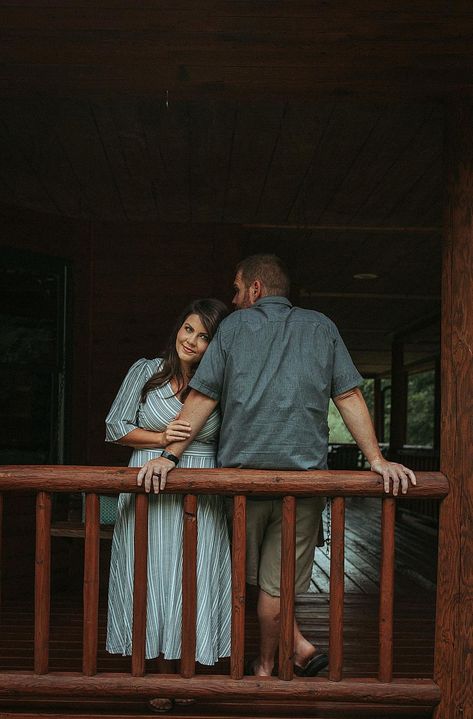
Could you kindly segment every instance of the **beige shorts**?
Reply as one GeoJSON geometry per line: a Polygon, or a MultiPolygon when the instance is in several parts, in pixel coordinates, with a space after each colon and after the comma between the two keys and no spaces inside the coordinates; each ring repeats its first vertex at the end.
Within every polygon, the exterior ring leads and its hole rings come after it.
{"type": "MultiPolygon", "coordinates": [[[[280,596],[281,519],[282,511],[282,500],[278,499],[258,501],[247,499],[247,534],[246,567],[247,583],[258,586],[271,596],[280,596]]],[[[296,558],[295,593],[299,594],[307,591],[310,584],[320,521],[325,502],[324,497],[297,498],[296,531],[296,558]]],[[[228,501],[227,507],[231,514],[232,503],[228,501]]]]}

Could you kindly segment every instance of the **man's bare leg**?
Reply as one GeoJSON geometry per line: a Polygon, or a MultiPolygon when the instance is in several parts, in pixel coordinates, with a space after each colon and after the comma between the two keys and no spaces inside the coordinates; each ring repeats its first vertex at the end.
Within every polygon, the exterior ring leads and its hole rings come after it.
{"type": "Polygon", "coordinates": [[[275,655],[279,643],[280,629],[280,598],[269,595],[264,590],[260,589],[258,597],[257,611],[260,629],[260,655],[256,660],[254,666],[254,673],[258,676],[271,676],[274,665],[275,655]]]}
{"type": "MultiPolygon", "coordinates": [[[[273,670],[276,651],[278,647],[280,635],[280,598],[272,596],[260,589],[257,608],[260,628],[260,654],[255,662],[254,669],[255,674],[261,676],[270,676],[273,670]]],[[[315,648],[301,633],[294,618],[294,661],[297,666],[303,667],[314,654],[315,648]]]]}

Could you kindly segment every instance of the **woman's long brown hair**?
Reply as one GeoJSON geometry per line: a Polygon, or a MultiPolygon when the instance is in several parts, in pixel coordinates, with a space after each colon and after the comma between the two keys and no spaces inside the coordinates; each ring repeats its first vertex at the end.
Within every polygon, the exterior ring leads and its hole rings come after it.
{"type": "MultiPolygon", "coordinates": [[[[179,316],[168,340],[167,345],[163,353],[163,362],[159,370],[149,378],[143,387],[141,394],[141,401],[145,402],[148,393],[154,389],[162,386],[173,378],[177,379],[177,389],[173,396],[181,395],[181,401],[184,401],[190,390],[187,386],[187,380],[182,374],[180,362],[176,349],[176,338],[180,328],[188,316],[192,314],[198,315],[211,341],[219,324],[228,314],[228,309],[224,303],[217,299],[210,298],[196,300],[186,307],[179,316]]],[[[196,363],[194,369],[198,368],[196,363]]]]}

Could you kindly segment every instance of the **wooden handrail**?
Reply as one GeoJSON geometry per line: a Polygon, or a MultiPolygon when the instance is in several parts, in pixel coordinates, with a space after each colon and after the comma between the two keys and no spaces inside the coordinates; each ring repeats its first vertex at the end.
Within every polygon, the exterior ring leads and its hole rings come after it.
{"type": "Polygon", "coordinates": [[[389,683],[383,683],[371,678],[348,679],[338,682],[333,682],[319,678],[294,678],[291,683],[274,677],[262,681],[261,677],[246,677],[240,681],[221,675],[198,675],[187,680],[181,676],[151,673],[141,677],[115,673],[102,673],[88,678],[77,672],[53,672],[46,675],[36,675],[31,672],[0,672],[0,695],[56,696],[64,694],[87,697],[124,696],[143,697],[169,696],[178,697],[253,698],[270,698],[282,701],[287,700],[336,701],[364,703],[391,704],[395,702],[403,706],[435,706],[440,700],[440,689],[431,679],[397,679],[389,683]]]}
{"type": "MultiPolygon", "coordinates": [[[[434,705],[438,700],[437,688],[433,682],[393,680],[393,619],[395,499],[384,494],[381,477],[371,472],[330,471],[292,472],[223,469],[211,470],[174,470],[167,483],[166,493],[184,493],[182,641],[180,677],[163,675],[150,681],[145,673],[148,532],[148,495],[135,485],[136,468],[71,467],[67,466],[12,466],[0,468],[0,491],[37,491],[34,672],[0,673],[0,695],[5,692],[4,677],[24,677],[22,693],[27,694],[36,686],[38,694],[64,690],[73,693],[92,693],[94,688],[102,693],[119,694],[126,691],[148,695],[201,696],[245,696],[258,688],[258,695],[275,698],[281,697],[282,688],[291,679],[291,696],[302,698],[332,699],[386,702],[390,699],[407,704],[424,703],[434,705]],[[343,680],[344,535],[345,496],[382,497],[382,558],[380,580],[379,642],[380,648],[378,680],[343,680]],[[330,659],[329,680],[293,680],[293,652],[296,497],[310,495],[335,496],[332,506],[332,545],[330,571],[330,659]],[[279,496],[283,498],[281,557],[281,631],[279,651],[279,677],[260,682],[260,678],[243,677],[245,606],[246,500],[253,494],[279,496]],[[200,493],[234,495],[232,566],[232,648],[229,677],[195,677],[197,594],[197,497],[200,493]],[[99,493],[136,492],[135,511],[133,625],[131,674],[97,674],[97,659],[99,551],[99,493]],[[51,546],[51,493],[56,492],[86,492],[83,652],[83,675],[48,673],[51,546]]],[[[448,492],[448,482],[440,472],[422,472],[417,474],[417,486],[410,490],[408,497],[443,498],[448,492]]]]}
{"type": "MultiPolygon", "coordinates": [[[[220,468],[216,469],[176,469],[169,475],[165,492],[172,494],[207,494],[240,495],[347,496],[384,497],[382,477],[373,472],[365,471],[323,470],[303,471],[256,470],[220,468]]],[[[63,465],[13,465],[0,467],[0,491],[97,492],[101,494],[127,492],[141,493],[143,489],[136,486],[136,468],[71,466],[63,465]]],[[[417,477],[417,486],[410,488],[407,495],[400,495],[398,499],[427,497],[440,499],[448,495],[448,481],[441,472],[418,472],[417,477]]]]}

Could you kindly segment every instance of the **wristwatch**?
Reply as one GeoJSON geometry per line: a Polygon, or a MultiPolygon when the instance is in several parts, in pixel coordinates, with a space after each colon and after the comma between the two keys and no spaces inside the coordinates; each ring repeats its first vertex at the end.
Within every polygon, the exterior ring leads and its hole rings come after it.
{"type": "Polygon", "coordinates": [[[177,457],[173,454],[165,450],[163,450],[161,454],[161,456],[171,461],[177,466],[179,462],[179,458],[177,457]]]}

